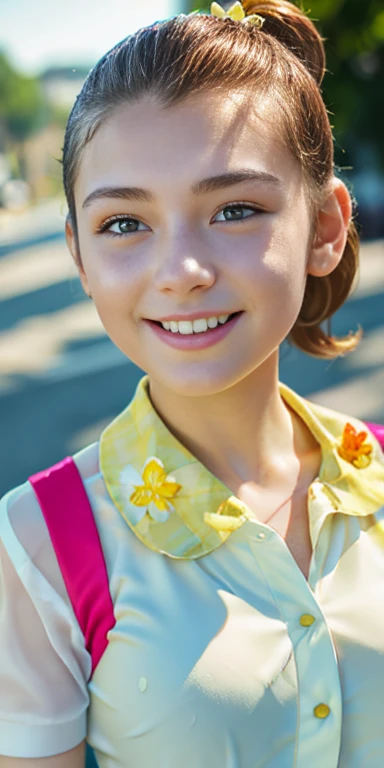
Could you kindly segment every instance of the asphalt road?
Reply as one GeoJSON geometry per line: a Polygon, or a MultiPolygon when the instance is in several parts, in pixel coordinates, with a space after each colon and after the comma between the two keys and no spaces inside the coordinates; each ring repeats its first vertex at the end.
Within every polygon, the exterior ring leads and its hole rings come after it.
{"type": "MultiPolygon", "coordinates": [[[[51,201],[28,213],[0,217],[0,496],[12,487],[21,483],[30,475],[97,439],[101,429],[130,401],[142,371],[128,361],[107,337],[91,301],[84,296],[63,237],[65,208],[61,202],[51,201]]],[[[335,333],[345,334],[361,325],[365,333],[364,339],[357,351],[343,359],[329,362],[311,358],[288,346],[282,350],[280,379],[303,395],[332,408],[372,421],[384,421],[384,242],[376,241],[363,245],[360,288],[334,318],[333,327],[335,333]]]]}

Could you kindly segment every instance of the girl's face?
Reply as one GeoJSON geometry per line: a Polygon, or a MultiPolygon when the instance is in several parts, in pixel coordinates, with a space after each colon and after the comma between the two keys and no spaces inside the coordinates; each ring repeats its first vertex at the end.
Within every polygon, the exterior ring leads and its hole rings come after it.
{"type": "MultiPolygon", "coordinates": [[[[81,264],[79,268],[84,289],[91,294],[106,332],[123,353],[164,387],[181,395],[209,395],[231,387],[271,360],[277,360],[278,347],[288,334],[300,310],[307,276],[311,219],[300,167],[279,139],[279,128],[263,118],[261,109],[236,95],[214,93],[200,95],[166,110],[148,96],[111,114],[85,148],[75,189],[81,264]],[[193,336],[159,330],[154,321],[177,317],[184,320],[215,317],[239,312],[236,321],[193,336]]],[[[74,236],[68,223],[67,236],[70,249],[75,255],[74,236]]]]}

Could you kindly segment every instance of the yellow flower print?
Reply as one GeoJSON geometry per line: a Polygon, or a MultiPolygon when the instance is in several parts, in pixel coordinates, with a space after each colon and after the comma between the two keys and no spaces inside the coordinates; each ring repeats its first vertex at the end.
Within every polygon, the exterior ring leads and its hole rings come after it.
{"type": "Polygon", "coordinates": [[[204,521],[213,528],[218,531],[231,532],[239,528],[248,518],[248,509],[237,497],[231,496],[219,506],[216,513],[204,512],[204,521]]]}
{"type": "Polygon", "coordinates": [[[120,474],[120,482],[122,487],[126,510],[132,523],[137,525],[147,513],[153,519],[158,522],[165,522],[174,508],[170,501],[174,498],[181,488],[179,484],[175,482],[173,477],[165,472],[163,463],[156,457],[150,457],[144,464],[141,474],[131,465],[126,466],[120,474]]]}
{"type": "Polygon", "coordinates": [[[358,432],[349,421],[345,426],[342,437],[341,443],[338,449],[339,455],[345,460],[351,463],[358,468],[366,468],[371,462],[372,445],[364,442],[369,434],[365,431],[358,432]]]}

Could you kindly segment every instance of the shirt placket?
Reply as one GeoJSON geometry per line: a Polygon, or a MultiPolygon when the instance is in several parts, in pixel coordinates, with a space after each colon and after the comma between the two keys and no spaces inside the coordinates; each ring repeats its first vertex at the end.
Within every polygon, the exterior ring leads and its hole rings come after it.
{"type": "Polygon", "coordinates": [[[342,692],[335,648],[327,623],[312,589],[302,573],[282,537],[273,529],[252,519],[245,524],[251,549],[287,629],[293,645],[297,672],[298,688],[298,714],[296,738],[296,751],[294,768],[325,768],[337,768],[341,741],[342,711],[342,692]]]}

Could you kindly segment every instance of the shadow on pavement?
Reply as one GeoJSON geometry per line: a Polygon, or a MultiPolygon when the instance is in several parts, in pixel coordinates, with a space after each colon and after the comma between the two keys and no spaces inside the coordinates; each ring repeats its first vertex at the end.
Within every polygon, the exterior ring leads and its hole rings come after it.
{"type": "Polygon", "coordinates": [[[22,251],[34,246],[56,241],[64,239],[63,231],[42,234],[38,234],[28,239],[23,239],[10,243],[0,244],[0,257],[7,256],[17,251],[22,251]]]}

